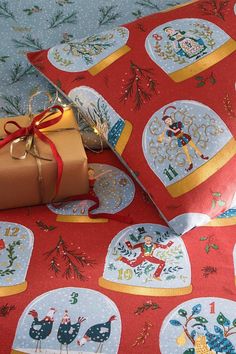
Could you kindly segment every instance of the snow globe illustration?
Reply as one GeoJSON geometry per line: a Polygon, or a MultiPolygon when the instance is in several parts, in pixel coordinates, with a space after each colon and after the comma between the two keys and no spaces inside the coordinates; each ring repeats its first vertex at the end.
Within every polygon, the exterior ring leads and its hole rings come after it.
{"type": "Polygon", "coordinates": [[[8,222],[0,222],[0,276],[1,280],[0,287],[0,297],[8,296],[20,293],[26,290],[27,286],[26,276],[30,260],[33,247],[34,240],[33,233],[29,229],[22,225],[16,223],[8,222]]]}
{"type": "Polygon", "coordinates": [[[121,118],[118,114],[100,94],[93,89],[89,87],[85,86],[81,86],[75,88],[70,91],[68,95],[72,100],[80,109],[88,123],[93,127],[95,127],[96,131],[100,134],[117,153],[121,155],[123,152],[132,132],[132,124],[128,121],[121,118]]]}
{"type": "Polygon", "coordinates": [[[214,226],[212,227],[219,226],[231,226],[236,224],[236,194],[235,192],[233,199],[229,208],[224,212],[219,215],[215,218],[210,221],[206,226],[214,226]]]}
{"type": "Polygon", "coordinates": [[[68,287],[53,290],[45,293],[36,298],[26,307],[19,320],[12,349],[11,354],[31,354],[38,352],[45,354],[54,354],[63,352],[73,354],[97,353],[110,354],[117,354],[121,335],[121,321],[119,311],[114,303],[107,297],[99,292],[85,288],[68,287]]]}
{"type": "Polygon", "coordinates": [[[236,50],[236,42],[226,33],[216,25],[206,20],[195,18],[185,18],[167,22],[155,28],[146,38],[145,47],[150,58],[168,74],[173,81],[180,82],[192,77],[209,68],[223,59],[236,50]]]}
{"type": "Polygon", "coordinates": [[[129,32],[127,28],[123,27],[118,27],[104,32],[89,36],[82,39],[74,39],[63,44],[52,47],[48,52],[48,59],[52,65],[61,70],[67,72],[77,72],[88,71],[92,76],[96,75],[117,60],[130,51],[130,49],[126,44],[129,37],[129,32]]]}
{"type": "MultiPolygon", "coordinates": [[[[129,176],[119,169],[111,165],[95,163],[91,163],[89,166],[89,173],[93,177],[89,179],[90,189],[90,194],[95,192],[100,202],[99,208],[93,211],[94,214],[101,213],[107,213],[114,214],[119,212],[128,206],[133,200],[135,193],[135,187],[133,182],[129,176]]],[[[59,207],[52,204],[47,205],[52,212],[57,213],[57,221],[66,222],[99,223],[108,221],[108,219],[102,218],[93,219],[88,216],[88,210],[95,202],[87,200],[83,200],[81,201],[74,201],[68,202],[59,207]]]]}
{"type": "Polygon", "coordinates": [[[191,270],[189,258],[183,240],[171,232],[168,227],[157,224],[150,224],[137,224],[126,228],[119,232],[112,241],[109,247],[105,263],[103,276],[98,280],[101,287],[120,292],[138,295],[163,296],[175,296],[188,294],[192,292],[191,277],[191,270]]]}
{"type": "Polygon", "coordinates": [[[144,155],[149,166],[155,174],[163,183],[172,197],[176,198],[188,192],[206,180],[226,164],[236,154],[236,145],[235,140],[228,128],[216,112],[209,107],[199,102],[190,100],[179,100],[170,103],[155,112],[146,125],[143,132],[142,144],[144,155]]]}
{"type": "Polygon", "coordinates": [[[160,333],[160,350],[161,354],[186,354],[203,353],[212,354],[221,353],[234,354],[236,351],[236,319],[234,315],[236,308],[236,302],[227,299],[212,297],[203,297],[189,300],[183,303],[170,312],[163,322],[160,333]]]}

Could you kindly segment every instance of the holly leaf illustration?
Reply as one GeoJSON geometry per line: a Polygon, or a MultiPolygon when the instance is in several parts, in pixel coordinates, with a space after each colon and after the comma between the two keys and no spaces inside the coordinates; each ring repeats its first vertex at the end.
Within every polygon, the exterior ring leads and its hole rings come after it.
{"type": "Polygon", "coordinates": [[[213,84],[217,83],[216,82],[216,80],[214,76],[210,76],[210,82],[213,84]]]}
{"type": "Polygon", "coordinates": [[[207,319],[201,316],[197,316],[199,317],[195,317],[195,320],[200,323],[203,324],[204,323],[208,323],[207,319]]]}
{"type": "Polygon", "coordinates": [[[233,322],[233,326],[236,327],[236,319],[234,319],[233,322]]]}
{"type": "Polygon", "coordinates": [[[209,238],[204,236],[200,238],[200,241],[204,241],[208,239],[209,238]]]}
{"type": "Polygon", "coordinates": [[[213,198],[212,203],[212,208],[213,210],[216,206],[216,202],[213,198]]]}
{"type": "Polygon", "coordinates": [[[186,317],[187,315],[187,311],[184,310],[184,309],[180,309],[179,308],[178,313],[181,317],[186,317]]]}
{"type": "Polygon", "coordinates": [[[220,247],[216,244],[211,244],[211,247],[216,250],[220,249],[218,248],[220,247]]]}
{"type": "Polygon", "coordinates": [[[194,348],[191,348],[187,349],[187,350],[182,353],[184,354],[195,354],[195,349],[194,348]]]}
{"type": "Polygon", "coordinates": [[[218,334],[222,335],[223,337],[224,332],[223,331],[220,327],[215,325],[214,328],[215,332],[218,334]]]}
{"type": "Polygon", "coordinates": [[[206,245],[205,248],[206,253],[208,254],[210,250],[210,245],[206,245]]]}
{"type": "Polygon", "coordinates": [[[193,306],[192,311],[192,315],[199,314],[200,313],[202,308],[201,304],[196,304],[198,305],[193,306]]]}
{"type": "Polygon", "coordinates": [[[213,191],[212,196],[218,197],[221,197],[221,193],[219,192],[214,192],[213,191]]]}
{"type": "Polygon", "coordinates": [[[182,326],[182,324],[177,320],[170,320],[170,324],[174,326],[182,326]]]}
{"type": "Polygon", "coordinates": [[[217,322],[221,325],[229,326],[230,325],[230,321],[223,315],[224,314],[220,312],[218,316],[217,317],[217,322]]]}
{"type": "Polygon", "coordinates": [[[205,85],[205,82],[204,81],[200,81],[197,85],[197,87],[201,87],[205,85]]]}
{"type": "Polygon", "coordinates": [[[217,204],[220,206],[224,206],[226,204],[225,201],[221,200],[217,201],[217,204]]]}

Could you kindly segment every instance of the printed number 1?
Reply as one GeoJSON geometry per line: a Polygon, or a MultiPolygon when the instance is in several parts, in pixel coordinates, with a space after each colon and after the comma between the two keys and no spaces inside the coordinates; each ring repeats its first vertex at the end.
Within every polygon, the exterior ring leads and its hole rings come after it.
{"type": "Polygon", "coordinates": [[[215,314],[215,302],[213,302],[209,304],[210,306],[210,314],[215,314]]]}

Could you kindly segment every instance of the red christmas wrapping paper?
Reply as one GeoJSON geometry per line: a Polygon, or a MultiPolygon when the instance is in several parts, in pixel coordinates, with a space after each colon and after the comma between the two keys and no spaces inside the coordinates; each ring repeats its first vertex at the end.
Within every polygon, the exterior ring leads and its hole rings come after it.
{"type": "MultiPolygon", "coordinates": [[[[107,224],[86,223],[81,224],[56,221],[56,213],[46,206],[38,206],[1,212],[0,233],[0,270],[1,274],[0,293],[0,354],[58,353],[63,352],[89,354],[99,352],[107,354],[170,354],[196,353],[202,351],[234,354],[236,348],[235,321],[236,292],[235,283],[235,220],[230,217],[222,217],[230,226],[213,227],[209,226],[196,228],[181,237],[176,236],[163,222],[150,201],[137,184],[132,182],[125,169],[110,151],[97,155],[88,154],[90,165],[94,167],[108,166],[113,170],[112,174],[98,178],[98,192],[106,192],[110,181],[110,186],[115,181],[122,181],[123,194],[129,184],[129,191],[135,188],[134,200],[123,210],[134,218],[134,224],[129,226],[112,220],[107,224]],[[154,242],[144,251],[144,243],[149,241],[151,235],[154,242]],[[9,268],[11,248],[15,258],[9,268]],[[128,262],[131,253],[135,263],[128,262]],[[69,272],[69,259],[74,268],[69,272]],[[13,274],[6,274],[7,270],[13,270],[13,274]],[[140,261],[139,255],[143,255],[144,262],[140,261]],[[125,178],[129,182],[124,185],[125,178]],[[158,271],[160,280],[156,277],[158,271]]],[[[107,202],[115,201],[116,197],[110,193],[107,197],[107,202]]],[[[120,197],[125,198],[120,189],[120,197]]]]}
{"type": "Polygon", "coordinates": [[[234,168],[236,147],[235,138],[236,129],[235,124],[235,28],[231,25],[235,22],[234,1],[223,2],[217,1],[196,1],[169,11],[152,15],[103,33],[50,48],[50,49],[28,54],[28,59],[46,78],[79,107],[93,126],[101,129],[109,144],[149,194],[164,218],[177,233],[181,234],[194,227],[208,222],[217,215],[234,204],[234,199],[236,176],[234,168]]]}

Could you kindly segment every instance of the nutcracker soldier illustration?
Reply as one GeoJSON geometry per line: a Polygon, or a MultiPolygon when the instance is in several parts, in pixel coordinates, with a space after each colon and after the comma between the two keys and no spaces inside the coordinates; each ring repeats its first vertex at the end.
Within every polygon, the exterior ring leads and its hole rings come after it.
{"type": "Polygon", "coordinates": [[[160,249],[166,249],[172,246],[173,242],[174,241],[170,241],[166,244],[161,244],[153,242],[153,237],[149,235],[145,235],[143,243],[139,243],[133,246],[132,245],[129,241],[124,242],[128,248],[132,250],[137,249],[141,249],[141,252],[135,260],[130,260],[122,256],[119,257],[118,260],[123,262],[127,264],[132,267],[136,267],[146,261],[150,261],[149,262],[154,264],[158,264],[158,266],[153,276],[154,280],[161,280],[160,276],[166,264],[164,260],[159,259],[154,255],[154,251],[159,248],[160,249]]]}
{"type": "Polygon", "coordinates": [[[179,122],[174,122],[170,115],[167,115],[166,113],[168,109],[175,109],[176,111],[176,107],[172,106],[168,106],[164,111],[162,121],[166,124],[166,128],[161,135],[158,136],[157,141],[161,143],[163,140],[165,134],[167,137],[167,139],[171,139],[172,137],[176,137],[177,139],[178,147],[182,148],[185,155],[189,164],[189,167],[185,170],[188,172],[193,169],[193,164],[192,159],[189,152],[189,145],[193,149],[200,158],[204,160],[208,160],[209,158],[208,156],[204,156],[200,149],[196,146],[192,139],[190,135],[183,132],[183,130],[184,126],[182,122],[178,121],[179,122]]]}

